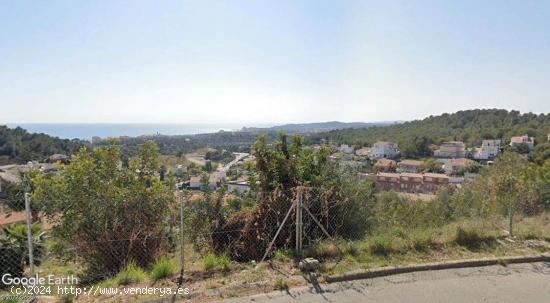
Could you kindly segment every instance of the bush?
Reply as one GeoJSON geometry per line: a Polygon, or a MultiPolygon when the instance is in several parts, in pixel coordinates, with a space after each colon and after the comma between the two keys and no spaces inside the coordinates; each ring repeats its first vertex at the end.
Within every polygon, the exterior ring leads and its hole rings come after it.
{"type": "Polygon", "coordinates": [[[175,264],[167,257],[162,257],[155,262],[152,268],[150,275],[152,280],[156,281],[169,277],[177,271],[175,264]]]}
{"type": "Polygon", "coordinates": [[[291,257],[293,256],[293,252],[290,250],[286,250],[280,249],[276,251],[275,252],[272,259],[275,260],[282,261],[287,260],[291,257]]]}
{"type": "Polygon", "coordinates": [[[119,147],[113,145],[89,150],[83,149],[75,156],[69,165],[65,165],[60,174],[40,174],[33,178],[33,200],[38,210],[55,223],[51,234],[58,239],[63,239],[70,243],[76,255],[86,271],[85,277],[96,277],[119,272],[130,260],[142,267],[147,267],[154,262],[156,257],[165,253],[170,249],[172,244],[167,236],[170,230],[169,217],[175,198],[170,187],[160,181],[156,174],[159,170],[159,150],[153,142],[146,142],[138,148],[137,155],[131,158],[128,165],[119,169],[118,165],[122,158],[119,147]]]}
{"type": "Polygon", "coordinates": [[[368,252],[374,255],[378,255],[387,256],[395,252],[395,250],[391,237],[390,237],[386,234],[379,234],[381,235],[372,236],[368,242],[368,252]]]}
{"type": "Polygon", "coordinates": [[[319,259],[323,260],[330,259],[336,259],[342,257],[342,251],[336,243],[330,242],[318,242],[306,251],[306,255],[319,259]]]}
{"type": "Polygon", "coordinates": [[[229,271],[231,268],[231,262],[228,256],[224,254],[225,255],[206,254],[208,255],[204,256],[202,261],[204,270],[209,271],[207,270],[217,269],[225,271],[229,271]]]}
{"type": "Polygon", "coordinates": [[[460,226],[456,228],[455,240],[454,238],[455,243],[461,246],[465,247],[469,249],[474,250],[480,249],[485,246],[491,246],[495,244],[496,238],[483,232],[479,227],[469,226],[470,227],[460,226]]]}
{"type": "Polygon", "coordinates": [[[432,230],[428,229],[423,229],[425,230],[416,230],[411,233],[410,238],[411,248],[419,252],[425,252],[436,245],[436,243],[432,235],[432,230]]]}
{"type": "Polygon", "coordinates": [[[138,283],[144,281],[146,278],[146,274],[144,270],[135,264],[135,263],[132,262],[127,264],[125,268],[117,274],[116,279],[119,285],[126,285],[138,283]]]}

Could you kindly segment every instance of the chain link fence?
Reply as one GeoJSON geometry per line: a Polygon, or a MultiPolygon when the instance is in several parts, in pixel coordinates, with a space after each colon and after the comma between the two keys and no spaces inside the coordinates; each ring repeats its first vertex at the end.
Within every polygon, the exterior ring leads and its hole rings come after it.
{"type": "MultiPolygon", "coordinates": [[[[298,260],[311,245],[321,240],[338,237],[348,237],[350,225],[345,225],[352,209],[344,207],[345,202],[329,190],[303,187],[239,196],[240,203],[227,200],[225,193],[209,192],[204,193],[176,191],[176,203],[165,219],[168,227],[160,233],[132,230],[133,226],[126,226],[124,232],[114,230],[108,235],[102,234],[104,222],[92,221],[95,225],[89,225],[87,231],[94,236],[92,241],[90,237],[65,240],[64,235],[56,231],[56,220],[37,214],[32,215],[28,208],[25,212],[25,221],[3,227],[0,263],[3,274],[8,274],[12,277],[53,277],[76,276],[80,286],[95,286],[116,287],[121,285],[146,284],[157,279],[167,281],[166,285],[175,290],[208,278],[217,272],[223,272],[243,264],[256,264],[270,259],[278,252],[283,251],[298,260]],[[244,196],[254,203],[243,203],[244,196]]],[[[9,286],[2,281],[2,291],[9,292],[9,286]]],[[[187,294],[179,295],[184,299],[187,294]]]]}
{"type": "MultiPolygon", "coordinates": [[[[338,190],[300,186],[294,188],[255,193],[247,193],[231,198],[223,191],[198,192],[176,191],[176,202],[165,217],[166,228],[154,234],[139,230],[132,230],[133,226],[126,226],[124,233],[113,229],[108,237],[98,232],[96,238],[64,240],[63,235],[56,232],[55,224],[39,214],[31,214],[28,207],[25,212],[24,221],[4,227],[0,240],[0,266],[3,275],[8,274],[14,278],[38,276],[43,277],[58,277],[75,276],[78,280],[76,285],[71,281],[63,281],[60,286],[72,286],[94,290],[95,299],[113,297],[108,291],[128,286],[137,287],[163,287],[171,289],[170,295],[150,295],[151,301],[169,301],[194,298],[198,292],[215,288],[208,284],[212,277],[221,277],[241,271],[245,273],[244,280],[249,281],[251,269],[284,255],[289,267],[296,267],[296,262],[306,257],[330,260],[331,268],[323,268],[327,272],[333,272],[346,255],[355,255],[354,251],[365,250],[376,260],[387,258],[392,252],[403,256],[409,251],[422,253],[427,249],[445,250],[435,238],[446,236],[438,224],[428,228],[418,229],[411,225],[408,231],[405,222],[422,222],[445,212],[446,201],[431,201],[424,204],[399,203],[379,196],[377,200],[380,205],[367,205],[365,196],[348,192],[344,195],[338,190]],[[381,206],[385,228],[369,240],[369,228],[377,224],[369,221],[376,217],[375,210],[381,206]]],[[[480,216],[471,219],[480,219],[482,225],[481,234],[472,234],[470,230],[458,225],[444,228],[456,228],[449,233],[453,238],[449,241],[475,251],[477,245],[491,245],[502,242],[502,237],[497,234],[505,225],[489,226],[496,234],[485,233],[482,229],[489,227],[480,216]]],[[[525,238],[537,236],[530,234],[526,221],[518,225],[525,238]]],[[[105,222],[92,221],[96,226],[89,226],[88,232],[95,234],[105,222]]],[[[3,279],[0,294],[10,295],[9,285],[3,279]]],[[[55,292],[55,296],[68,299],[71,294],[55,292]]],[[[33,294],[40,295],[39,289],[35,289],[33,294]]],[[[118,292],[118,298],[125,296],[118,292]]]]}

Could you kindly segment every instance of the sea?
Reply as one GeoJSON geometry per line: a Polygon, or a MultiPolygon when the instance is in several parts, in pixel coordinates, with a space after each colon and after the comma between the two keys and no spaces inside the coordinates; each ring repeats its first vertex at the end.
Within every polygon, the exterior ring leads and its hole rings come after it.
{"type": "Polygon", "coordinates": [[[18,126],[23,128],[32,133],[43,133],[65,139],[75,139],[90,140],[95,136],[103,138],[125,136],[130,136],[132,137],[144,135],[189,135],[205,133],[213,133],[221,131],[227,131],[240,130],[243,126],[252,127],[266,127],[271,125],[257,124],[248,125],[228,124],[151,124],[129,123],[8,123],[7,126],[13,128],[18,126]]]}

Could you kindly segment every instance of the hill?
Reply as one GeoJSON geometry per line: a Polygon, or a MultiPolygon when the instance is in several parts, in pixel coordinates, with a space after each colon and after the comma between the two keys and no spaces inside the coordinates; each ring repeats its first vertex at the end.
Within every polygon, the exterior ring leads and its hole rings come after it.
{"type": "Polygon", "coordinates": [[[84,145],[84,141],[76,140],[61,139],[57,137],[53,137],[42,133],[29,133],[24,129],[19,127],[15,128],[10,128],[0,125],[0,164],[13,163],[24,163],[28,161],[35,160],[42,161],[51,155],[57,153],[65,154],[69,155],[75,153],[78,149],[84,145]]]}
{"type": "Polygon", "coordinates": [[[511,137],[526,134],[535,138],[536,142],[542,143],[547,141],[547,136],[550,132],[550,114],[540,114],[526,113],[522,114],[518,111],[510,111],[499,109],[477,109],[461,111],[451,114],[446,113],[438,116],[430,116],[424,119],[407,122],[384,127],[372,127],[364,129],[350,129],[336,130],[314,134],[307,137],[307,143],[320,143],[323,139],[338,144],[345,143],[360,146],[370,146],[375,142],[381,140],[393,141],[398,143],[402,152],[407,156],[422,156],[430,153],[430,145],[439,144],[444,141],[455,140],[464,141],[468,147],[480,146],[482,139],[502,139],[504,144],[508,143],[511,137]]]}
{"type": "Polygon", "coordinates": [[[350,128],[353,129],[366,128],[376,126],[382,126],[391,125],[397,122],[375,122],[371,123],[361,122],[348,122],[330,121],[328,122],[302,123],[296,124],[286,124],[265,128],[245,127],[241,130],[245,132],[250,132],[281,131],[289,133],[310,133],[323,132],[340,129],[346,129],[350,128]]]}

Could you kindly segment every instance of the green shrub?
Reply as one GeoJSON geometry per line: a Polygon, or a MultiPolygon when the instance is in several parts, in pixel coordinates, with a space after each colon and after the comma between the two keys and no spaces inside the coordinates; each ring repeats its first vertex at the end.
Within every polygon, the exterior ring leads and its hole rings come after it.
{"type": "Polygon", "coordinates": [[[436,242],[433,238],[432,234],[432,230],[428,229],[423,229],[425,230],[417,230],[413,231],[410,235],[410,240],[411,248],[419,252],[425,252],[429,250],[435,246],[436,242]]]}
{"type": "Polygon", "coordinates": [[[153,281],[156,281],[170,277],[173,274],[177,271],[175,264],[168,258],[167,257],[163,257],[159,259],[154,263],[154,264],[151,271],[150,276],[153,281]]]}
{"type": "Polygon", "coordinates": [[[455,240],[454,238],[455,243],[461,246],[465,247],[469,249],[474,250],[480,249],[485,246],[491,246],[495,244],[496,238],[483,232],[480,227],[470,226],[460,226],[456,228],[455,240]]]}
{"type": "Polygon", "coordinates": [[[144,270],[135,264],[135,263],[132,262],[127,264],[125,268],[117,274],[116,279],[119,285],[127,285],[141,282],[145,280],[147,275],[146,274],[144,270]]]}
{"type": "Polygon", "coordinates": [[[275,252],[272,259],[275,260],[282,261],[287,260],[293,255],[291,251],[290,250],[286,250],[280,249],[276,251],[275,252]]]}
{"type": "Polygon", "coordinates": [[[373,236],[369,239],[368,244],[368,252],[374,255],[378,255],[387,256],[395,252],[395,248],[390,237],[386,234],[382,234],[373,236]]]}
{"type": "Polygon", "coordinates": [[[231,262],[228,256],[224,254],[225,255],[206,254],[208,255],[204,256],[202,261],[204,270],[208,270],[217,269],[225,271],[229,271],[231,268],[231,262]]]}

